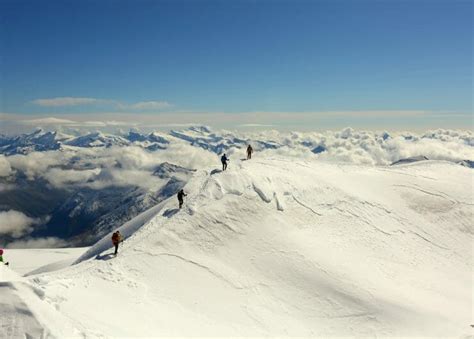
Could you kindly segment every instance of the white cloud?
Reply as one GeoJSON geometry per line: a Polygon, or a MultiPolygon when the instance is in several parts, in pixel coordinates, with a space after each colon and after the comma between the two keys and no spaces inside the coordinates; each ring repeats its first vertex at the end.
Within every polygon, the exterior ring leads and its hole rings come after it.
{"type": "Polygon", "coordinates": [[[44,107],[57,107],[72,106],[85,105],[101,103],[106,102],[106,100],[98,99],[94,98],[80,97],[55,97],[57,98],[52,98],[38,99],[31,101],[35,104],[44,107]]]}
{"type": "Polygon", "coordinates": [[[20,154],[7,157],[11,167],[14,169],[20,170],[25,173],[28,179],[32,180],[39,175],[46,173],[47,169],[53,166],[58,166],[64,163],[68,159],[73,156],[74,156],[74,152],[65,153],[56,151],[50,151],[46,152],[33,152],[26,155],[20,155],[20,154]]]}
{"type": "Polygon", "coordinates": [[[99,169],[83,170],[78,170],[70,169],[66,170],[59,168],[54,167],[47,170],[43,175],[46,180],[55,187],[63,187],[69,185],[84,184],[93,179],[100,171],[99,169]]]}
{"type": "Polygon", "coordinates": [[[118,121],[112,120],[110,121],[104,121],[104,124],[107,126],[128,126],[130,127],[138,124],[140,124],[136,122],[132,122],[118,121]]]}
{"type": "Polygon", "coordinates": [[[5,246],[9,249],[20,249],[25,248],[29,249],[36,248],[55,248],[68,246],[66,242],[58,238],[54,237],[46,237],[44,238],[39,238],[22,240],[14,241],[5,246]]]}
{"type": "Polygon", "coordinates": [[[32,226],[39,223],[40,221],[39,219],[31,218],[20,212],[13,210],[6,211],[0,212],[0,234],[6,234],[10,235],[14,237],[19,237],[32,231],[31,225],[32,226]]]}
{"type": "Polygon", "coordinates": [[[43,118],[28,120],[23,120],[21,121],[23,124],[35,126],[56,125],[74,125],[76,122],[72,120],[56,118],[54,117],[45,117],[47,118],[43,118]]]}
{"type": "MultiPolygon", "coordinates": [[[[425,129],[427,124],[431,126],[443,126],[453,128],[464,128],[472,119],[472,113],[441,112],[417,110],[378,110],[356,111],[329,111],[285,112],[269,111],[239,112],[208,112],[173,110],[165,109],[174,106],[165,100],[145,101],[132,103],[115,100],[93,99],[101,103],[102,108],[108,107],[108,111],[93,110],[83,114],[65,113],[54,116],[59,120],[57,124],[49,117],[39,117],[33,120],[48,119],[44,121],[38,121],[37,126],[75,126],[84,129],[90,127],[110,127],[109,132],[115,126],[146,128],[148,130],[155,128],[163,129],[167,126],[210,125],[216,128],[260,129],[273,128],[285,131],[294,130],[304,131],[341,128],[341,124],[353,122],[359,126],[366,125],[369,129],[386,128],[393,129],[403,125],[408,125],[417,130],[425,129]],[[447,119],[443,121],[439,120],[443,115],[447,119]]],[[[1,118],[5,122],[0,127],[2,133],[11,134],[13,130],[25,132],[25,126],[29,127],[35,124],[22,122],[32,120],[31,115],[26,120],[26,115],[0,113],[1,118]]]]}
{"type": "Polygon", "coordinates": [[[105,121],[97,120],[81,120],[61,119],[53,117],[47,117],[43,118],[28,120],[20,120],[16,123],[27,125],[39,127],[40,126],[61,126],[78,127],[82,126],[91,127],[122,126],[131,126],[137,123],[124,121],[110,120],[103,120],[105,121]]]}
{"type": "MultiPolygon", "coordinates": [[[[32,103],[39,106],[46,107],[61,107],[76,106],[98,104],[105,104],[113,106],[121,110],[160,110],[171,107],[172,105],[165,101],[144,101],[133,103],[124,103],[120,101],[85,97],[57,97],[55,98],[45,98],[33,100],[32,103]]],[[[57,119],[57,122],[61,124],[71,122],[66,119],[57,119]]],[[[48,118],[45,122],[49,124],[54,123],[54,118],[48,118]]]]}
{"type": "Polygon", "coordinates": [[[139,102],[132,104],[119,104],[116,106],[120,109],[139,110],[159,110],[171,107],[172,105],[169,103],[165,101],[142,101],[144,102],[139,102]]]}
{"type": "Polygon", "coordinates": [[[261,124],[253,123],[249,123],[247,124],[241,124],[237,126],[242,127],[275,127],[275,125],[269,124],[261,124]]]}
{"type": "Polygon", "coordinates": [[[90,180],[83,184],[92,188],[99,189],[108,186],[124,186],[133,185],[150,189],[157,188],[164,184],[164,180],[152,175],[153,172],[158,165],[164,162],[172,163],[187,168],[206,168],[218,163],[217,155],[200,148],[194,147],[185,142],[177,141],[169,145],[166,151],[154,152],[150,152],[140,147],[133,146],[121,147],[114,147],[98,149],[88,149],[79,153],[84,162],[92,164],[97,168],[101,168],[100,172],[90,180]]]}
{"type": "Polygon", "coordinates": [[[9,162],[4,155],[0,155],[0,177],[5,177],[10,175],[11,171],[11,167],[9,162]]]}
{"type": "Polygon", "coordinates": [[[24,155],[15,155],[3,158],[13,170],[19,170],[26,174],[27,178],[31,180],[41,177],[57,188],[66,188],[74,185],[85,186],[98,189],[109,186],[126,186],[133,185],[150,189],[162,185],[163,181],[152,174],[156,167],[163,162],[169,162],[183,167],[192,169],[209,167],[219,162],[215,154],[198,147],[191,146],[188,142],[174,140],[165,151],[151,152],[139,146],[117,146],[102,148],[67,148],[60,151],[34,152],[24,155]],[[72,168],[65,168],[72,160],[74,164],[72,168]]]}

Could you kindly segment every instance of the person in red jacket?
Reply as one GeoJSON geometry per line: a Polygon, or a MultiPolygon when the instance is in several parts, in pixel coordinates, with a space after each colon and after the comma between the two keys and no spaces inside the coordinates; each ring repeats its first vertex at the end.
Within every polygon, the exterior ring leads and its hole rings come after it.
{"type": "Polygon", "coordinates": [[[4,262],[3,259],[3,253],[4,253],[3,249],[0,249],[0,263],[2,263],[8,266],[9,264],[8,262],[4,262]]]}
{"type": "Polygon", "coordinates": [[[113,233],[112,238],[112,242],[115,248],[114,256],[115,255],[117,255],[118,251],[119,244],[122,242],[123,242],[123,238],[120,232],[120,231],[117,230],[117,231],[113,233]]]}

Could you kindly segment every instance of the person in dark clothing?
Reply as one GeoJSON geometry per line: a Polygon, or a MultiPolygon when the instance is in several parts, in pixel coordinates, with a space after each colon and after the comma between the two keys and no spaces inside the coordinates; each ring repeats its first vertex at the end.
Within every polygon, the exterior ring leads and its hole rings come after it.
{"type": "Polygon", "coordinates": [[[115,249],[114,255],[117,255],[118,251],[119,244],[122,242],[123,242],[123,238],[120,232],[121,231],[117,231],[113,233],[112,238],[112,242],[115,248],[115,249]]]}
{"type": "Polygon", "coordinates": [[[251,145],[249,144],[247,148],[247,160],[250,160],[253,152],[253,149],[251,145]]]}
{"type": "Polygon", "coordinates": [[[223,166],[223,170],[224,172],[227,168],[227,163],[229,159],[227,158],[226,154],[223,154],[222,158],[221,156],[221,161],[223,166]]]}
{"type": "Polygon", "coordinates": [[[188,195],[186,194],[185,193],[183,189],[181,189],[178,193],[177,195],[179,203],[179,207],[181,210],[184,201],[183,200],[184,197],[188,195]]]}

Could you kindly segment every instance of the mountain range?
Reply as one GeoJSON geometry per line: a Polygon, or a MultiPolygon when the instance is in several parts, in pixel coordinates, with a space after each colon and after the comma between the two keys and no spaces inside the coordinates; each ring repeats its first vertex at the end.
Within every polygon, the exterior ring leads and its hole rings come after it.
{"type": "Polygon", "coordinates": [[[324,134],[270,131],[246,134],[227,131],[214,132],[209,127],[198,126],[178,131],[145,133],[135,130],[125,133],[109,134],[98,131],[88,133],[36,130],[32,133],[15,136],[0,136],[0,221],[2,212],[14,211],[22,214],[31,222],[18,232],[0,232],[0,244],[15,246],[15,243],[44,238],[56,239],[58,245],[81,246],[91,245],[103,236],[147,209],[172,196],[188,182],[196,170],[206,168],[220,168],[219,156],[226,151],[231,160],[231,165],[239,163],[244,158],[246,145],[251,143],[259,157],[269,158],[282,155],[289,155],[294,158],[315,159],[322,161],[370,164],[378,166],[397,165],[432,159],[454,162],[469,168],[473,168],[473,142],[470,132],[461,133],[449,131],[428,132],[420,136],[403,133],[396,134],[359,132],[351,129],[324,134]],[[429,146],[434,142],[445,147],[455,144],[463,147],[457,156],[450,150],[434,152],[429,146]],[[6,172],[1,173],[2,161],[6,172]],[[419,154],[424,148],[427,154],[419,154]]]}

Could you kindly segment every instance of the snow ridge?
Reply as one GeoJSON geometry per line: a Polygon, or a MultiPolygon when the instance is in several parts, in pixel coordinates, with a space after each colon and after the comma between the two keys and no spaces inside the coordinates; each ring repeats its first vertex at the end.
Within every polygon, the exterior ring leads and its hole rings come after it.
{"type": "Polygon", "coordinates": [[[115,259],[111,254],[110,236],[106,236],[83,255],[70,268],[33,277],[31,281],[43,291],[45,300],[74,322],[79,331],[107,336],[294,336],[460,336],[468,334],[472,301],[471,289],[472,199],[469,184],[472,179],[471,170],[451,163],[426,161],[403,166],[381,168],[299,161],[282,157],[263,160],[241,161],[225,172],[198,170],[184,188],[189,195],[180,211],[173,196],[120,227],[126,238],[115,259]],[[88,299],[101,305],[100,310],[89,307],[88,299]]]}

